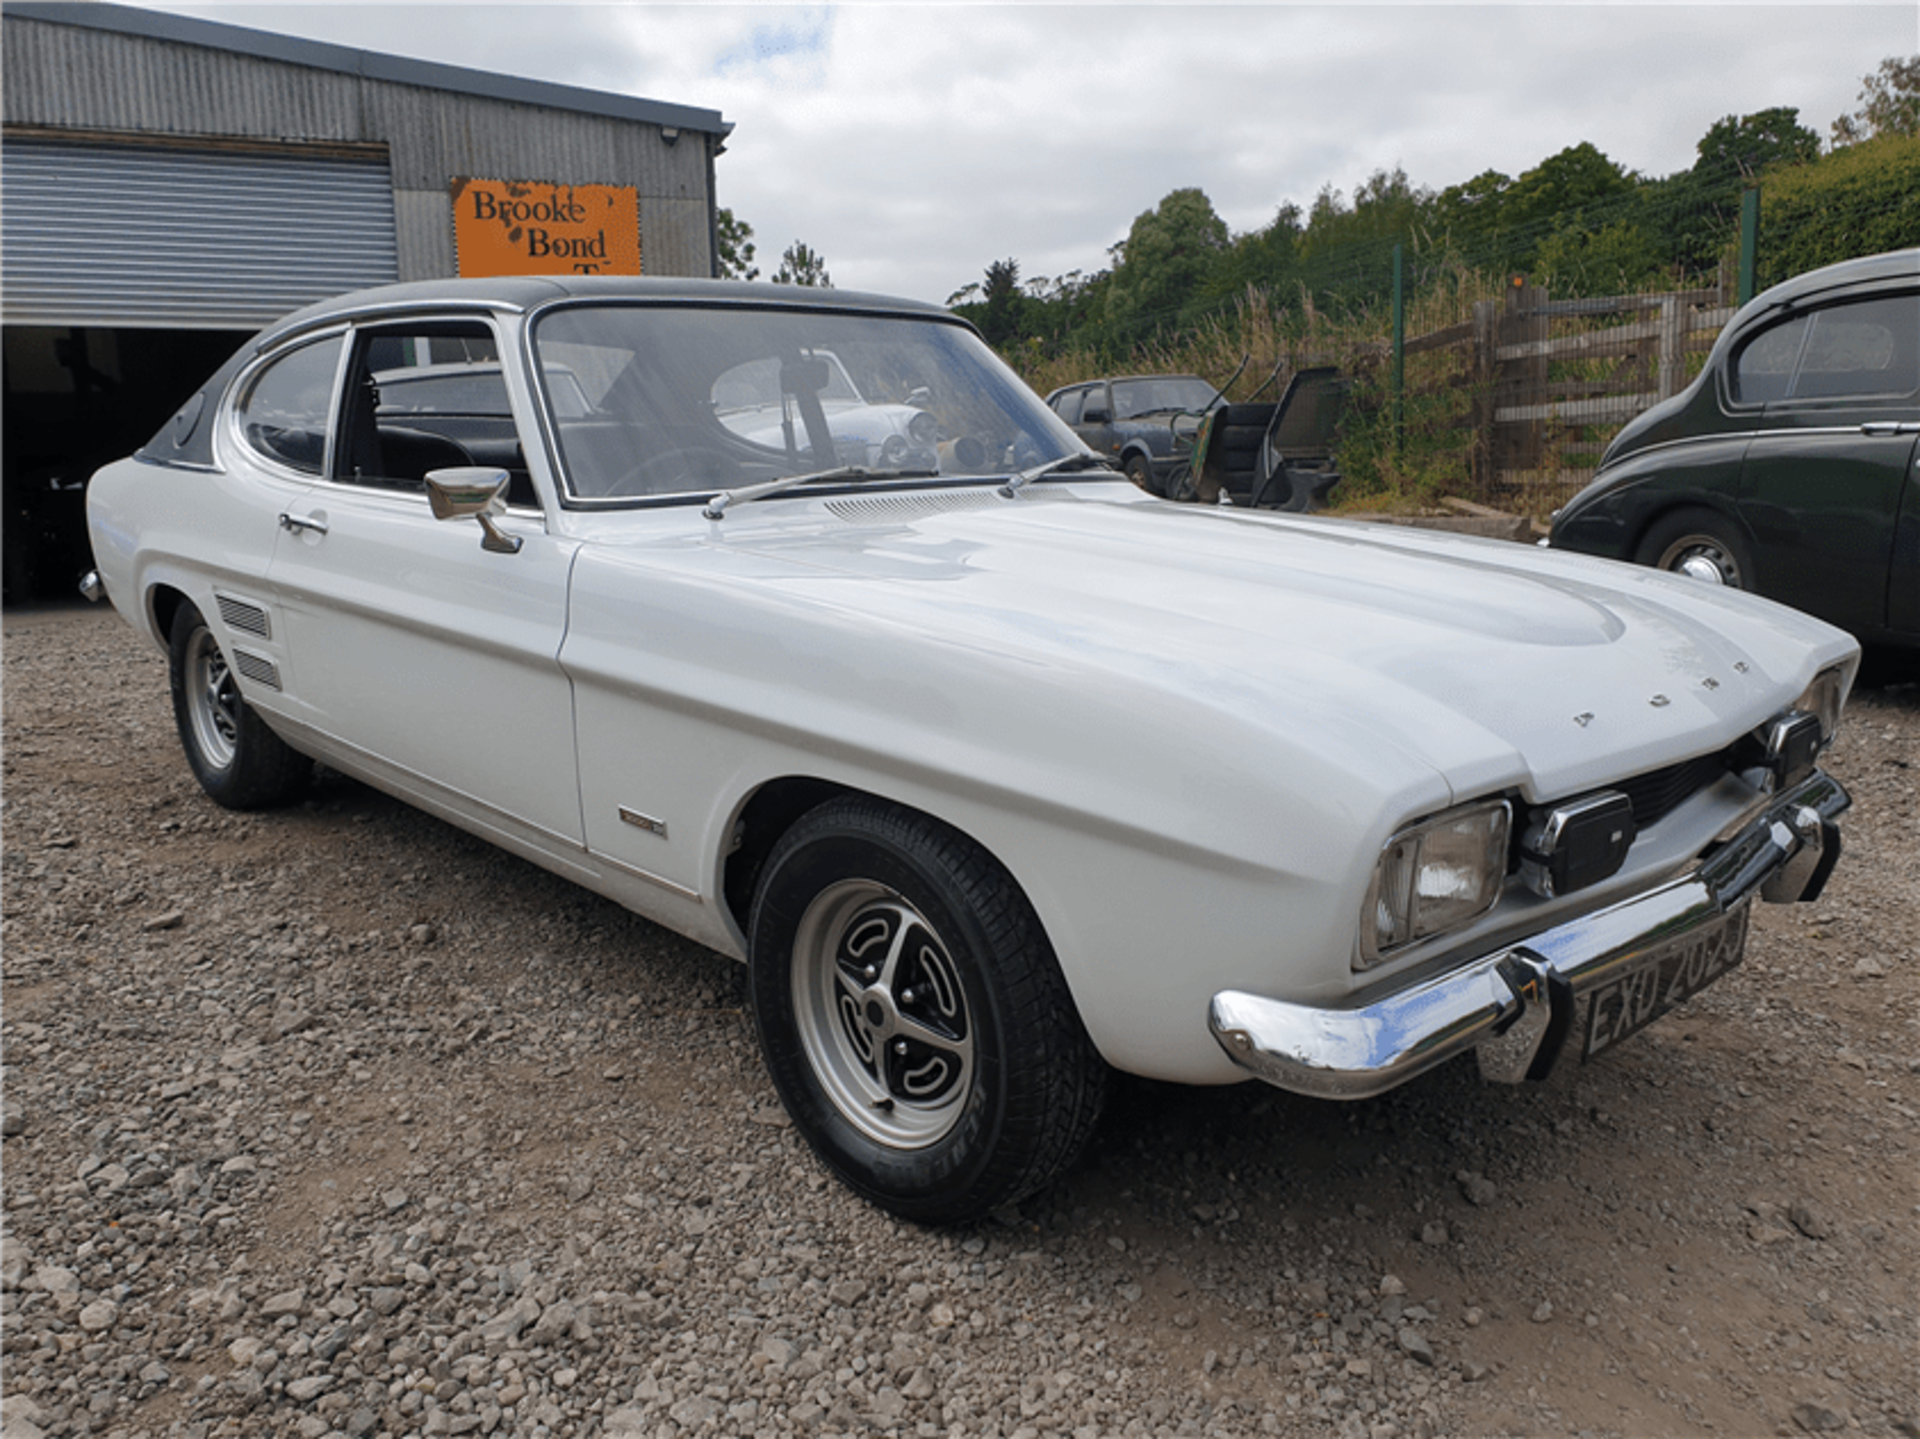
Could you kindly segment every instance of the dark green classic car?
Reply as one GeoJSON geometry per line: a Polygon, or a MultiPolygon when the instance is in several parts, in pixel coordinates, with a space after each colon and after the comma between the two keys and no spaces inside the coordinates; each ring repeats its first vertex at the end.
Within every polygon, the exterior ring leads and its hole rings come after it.
{"type": "Polygon", "coordinates": [[[1719,336],[1700,375],[1686,390],[1632,420],[1609,446],[1595,479],[1553,519],[1551,546],[1646,564],[1761,593],[1848,629],[1868,644],[1920,649],[1920,268],[1920,248],[1849,261],[1801,275],[1762,293],[1738,312],[1719,336]]]}

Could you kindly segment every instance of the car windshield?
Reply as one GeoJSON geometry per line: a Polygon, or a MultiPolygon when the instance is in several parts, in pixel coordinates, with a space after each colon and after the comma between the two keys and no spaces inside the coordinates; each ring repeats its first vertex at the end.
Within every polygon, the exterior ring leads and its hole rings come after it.
{"type": "Polygon", "coordinates": [[[1127,419],[1149,414],[1177,411],[1203,411],[1209,408],[1219,396],[1215,387],[1196,377],[1167,376],[1113,381],[1114,419],[1127,419]]]}
{"type": "Polygon", "coordinates": [[[1081,451],[1070,430],[968,328],[934,317],[730,305],[585,304],[554,308],[537,319],[533,334],[535,355],[547,387],[567,484],[575,498],[700,497],[797,474],[852,468],[959,480],[997,478],[1081,451]]]}

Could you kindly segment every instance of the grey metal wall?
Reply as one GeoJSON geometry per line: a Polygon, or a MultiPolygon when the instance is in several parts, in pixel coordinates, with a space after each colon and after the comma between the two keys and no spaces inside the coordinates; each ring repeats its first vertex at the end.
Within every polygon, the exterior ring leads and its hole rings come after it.
{"type": "MultiPolygon", "coordinates": [[[[36,20],[8,6],[0,84],[7,127],[387,145],[391,164],[400,278],[410,280],[452,275],[455,262],[448,184],[455,177],[634,186],[639,193],[644,268],[648,273],[703,276],[711,273],[711,167],[719,133],[526,103],[523,99],[474,94],[104,29],[36,20]],[[679,129],[678,143],[668,143],[666,128],[679,129]]],[[[328,52],[360,64],[383,57],[302,43],[303,52],[328,52]]],[[[432,68],[395,62],[396,74],[432,68]]],[[[533,89],[501,79],[503,92],[533,89]]],[[[653,106],[671,120],[678,107],[653,106]]],[[[686,110],[688,118],[711,117],[711,112],[686,110]]]]}

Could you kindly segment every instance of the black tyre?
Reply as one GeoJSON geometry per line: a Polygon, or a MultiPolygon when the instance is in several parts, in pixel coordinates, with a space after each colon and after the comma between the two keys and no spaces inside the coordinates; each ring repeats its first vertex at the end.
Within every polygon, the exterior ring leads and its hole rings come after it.
{"type": "Polygon", "coordinates": [[[1688,507],[1665,514],[1651,525],[1635,553],[1636,562],[1734,588],[1751,589],[1754,584],[1754,568],[1748,547],[1732,521],[1711,510],[1688,507]]]}
{"type": "Polygon", "coordinates": [[[170,686],[177,729],[191,770],[206,793],[224,807],[239,810],[266,808],[299,798],[311,778],[312,762],[285,744],[246,704],[224,654],[197,607],[183,602],[174,616],[170,632],[170,686]]]}
{"type": "Polygon", "coordinates": [[[977,1217],[1044,1187],[1075,1160],[1093,1130],[1105,1098],[1108,1072],[1083,1030],[1050,947],[1025,897],[1001,867],[966,838],[924,816],[860,796],[830,801],[803,817],[775,848],[759,882],[750,925],[750,1003],[768,1071],[794,1123],[818,1155],[854,1190],[884,1209],[927,1224],[977,1217]]]}
{"type": "Polygon", "coordinates": [[[1124,472],[1129,480],[1142,490],[1154,494],[1160,493],[1156,486],[1151,463],[1147,457],[1137,453],[1127,457],[1123,465],[1124,472]]]}

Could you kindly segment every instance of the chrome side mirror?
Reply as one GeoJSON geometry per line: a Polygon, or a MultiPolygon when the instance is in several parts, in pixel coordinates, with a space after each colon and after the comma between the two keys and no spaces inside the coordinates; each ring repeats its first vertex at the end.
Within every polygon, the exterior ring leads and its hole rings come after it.
{"type": "Polygon", "coordinates": [[[494,517],[504,514],[507,508],[505,496],[510,480],[507,470],[490,467],[457,467],[431,471],[424,477],[433,515],[437,519],[444,520],[474,517],[485,531],[481,547],[491,553],[516,554],[524,544],[522,537],[504,533],[494,522],[494,517]]]}

